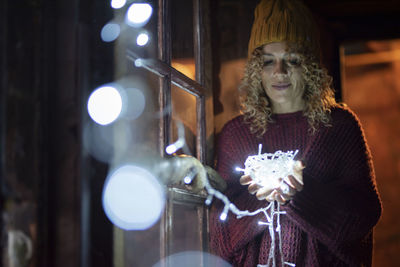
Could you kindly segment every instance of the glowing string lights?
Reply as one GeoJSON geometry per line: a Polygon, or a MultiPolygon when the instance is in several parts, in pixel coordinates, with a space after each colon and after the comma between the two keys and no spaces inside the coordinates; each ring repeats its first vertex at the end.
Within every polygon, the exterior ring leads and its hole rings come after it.
{"type": "MultiPolygon", "coordinates": [[[[106,214],[115,225],[127,230],[138,230],[150,228],[161,216],[165,203],[163,190],[157,179],[149,172],[137,166],[127,165],[118,169],[107,178],[103,193],[103,203],[106,214]],[[152,206],[142,206],[146,202],[151,203],[152,206]],[[142,200],[148,198],[147,202],[142,200]]],[[[267,225],[271,239],[271,245],[267,265],[258,265],[259,267],[266,266],[276,266],[275,251],[275,241],[278,241],[282,264],[295,267],[295,264],[284,261],[282,251],[280,216],[286,212],[281,211],[279,203],[271,202],[265,207],[254,211],[240,210],[223,194],[211,186],[207,178],[207,171],[202,165],[190,169],[183,179],[186,184],[190,184],[195,176],[205,177],[202,182],[207,193],[206,205],[210,205],[214,197],[222,201],[224,206],[220,219],[225,221],[230,211],[239,219],[246,216],[254,216],[261,213],[265,215],[265,221],[260,221],[258,225],[267,225]]],[[[293,166],[293,159],[297,152],[285,152],[278,151],[273,154],[261,154],[261,145],[258,155],[251,156],[246,160],[244,169],[236,168],[251,176],[261,186],[281,187],[284,192],[286,185],[281,178],[290,174],[293,166]]],[[[106,125],[115,121],[121,114],[123,101],[119,90],[111,86],[104,86],[93,92],[88,102],[88,111],[93,120],[102,125],[106,125]]],[[[149,20],[153,11],[151,5],[144,3],[132,3],[125,14],[125,23],[129,26],[137,28],[143,27],[149,20]]],[[[101,35],[103,41],[108,42],[116,40],[121,33],[121,25],[108,23],[102,30],[101,35]]],[[[167,154],[172,154],[181,149],[185,149],[185,140],[180,133],[178,140],[166,148],[167,154]]],[[[143,46],[149,43],[149,35],[144,32],[137,36],[137,45],[143,46]]],[[[126,0],[111,0],[111,6],[116,9],[123,7],[126,3],[126,0]]],[[[135,61],[135,67],[142,67],[144,64],[140,58],[135,61]]]]}
{"type": "MultiPolygon", "coordinates": [[[[183,152],[187,154],[190,154],[190,151],[187,150],[185,139],[185,131],[182,122],[178,121],[176,121],[177,128],[178,134],[178,140],[173,143],[167,146],[165,150],[167,154],[171,155],[175,153],[179,150],[181,149],[185,150],[183,152]]],[[[185,183],[189,184],[191,182],[186,182],[189,180],[186,180],[185,183]]],[[[195,173],[194,173],[192,178],[197,174],[195,173]]]]}
{"type": "MultiPolygon", "coordinates": [[[[262,145],[260,143],[259,148],[258,155],[253,155],[248,157],[245,162],[245,169],[237,168],[235,170],[243,171],[245,175],[250,175],[253,181],[262,187],[277,188],[281,187],[283,191],[287,191],[288,187],[283,178],[293,175],[294,158],[299,150],[286,152],[278,151],[274,153],[261,153],[262,149],[262,145]]],[[[265,215],[266,222],[259,222],[260,225],[267,225],[269,229],[269,233],[271,238],[271,244],[267,265],[258,265],[258,267],[263,267],[276,266],[275,251],[275,241],[276,239],[275,232],[278,233],[278,238],[279,250],[281,257],[281,262],[289,266],[295,266],[295,264],[284,261],[282,250],[282,245],[280,219],[280,215],[286,213],[279,210],[281,205],[273,200],[267,207],[248,213],[245,212],[245,216],[253,216],[261,212],[265,215]],[[273,228],[276,223],[276,229],[273,228]]],[[[244,216],[239,213],[237,217],[239,218],[244,216]]],[[[233,210],[232,212],[236,214],[233,210]]]]}
{"type": "Polygon", "coordinates": [[[294,158],[299,151],[290,151],[285,153],[281,151],[277,151],[274,153],[269,153],[261,154],[262,147],[260,143],[259,147],[259,151],[258,155],[249,156],[245,162],[245,169],[237,168],[235,169],[239,171],[243,171],[245,175],[250,175],[255,183],[256,182],[259,186],[274,188],[281,187],[285,187],[285,184],[282,178],[286,177],[293,174],[293,170],[294,158]]]}
{"type": "Polygon", "coordinates": [[[183,139],[179,138],[177,141],[172,144],[168,145],[166,149],[166,153],[171,155],[184,146],[184,144],[185,144],[183,139]]]}
{"type": "MultiPolygon", "coordinates": [[[[236,215],[238,219],[247,216],[254,216],[263,212],[266,222],[260,221],[259,225],[267,225],[271,239],[271,243],[268,260],[266,265],[258,265],[258,267],[276,267],[277,262],[275,256],[275,241],[278,237],[279,250],[281,257],[281,261],[284,265],[291,266],[296,266],[295,264],[285,261],[283,257],[282,248],[281,228],[280,223],[280,215],[286,213],[280,210],[280,204],[274,201],[269,203],[266,207],[253,211],[243,210],[238,209],[225,195],[212,187],[207,178],[204,182],[204,187],[208,194],[205,204],[210,205],[214,197],[220,200],[224,203],[224,208],[220,216],[221,221],[226,220],[229,211],[236,215]]],[[[251,175],[252,179],[257,183],[263,186],[283,187],[285,184],[282,178],[293,174],[293,170],[294,158],[299,150],[286,152],[278,151],[272,154],[270,153],[261,154],[262,145],[259,145],[259,150],[258,155],[249,156],[245,162],[245,169],[236,168],[236,170],[242,171],[246,174],[251,175]]],[[[201,177],[207,177],[205,167],[197,169],[197,174],[201,177]]],[[[169,152],[174,153],[173,149],[169,146],[169,152]]]]}

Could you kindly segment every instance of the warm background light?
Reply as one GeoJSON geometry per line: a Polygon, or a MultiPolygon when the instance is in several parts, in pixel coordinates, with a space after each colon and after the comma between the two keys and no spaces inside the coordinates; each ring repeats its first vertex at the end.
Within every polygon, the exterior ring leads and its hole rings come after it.
{"type": "Polygon", "coordinates": [[[342,93],[344,102],[357,113],[363,125],[365,132],[373,157],[378,187],[383,203],[383,213],[374,233],[374,266],[392,266],[391,261],[395,261],[400,250],[400,223],[400,200],[398,196],[400,191],[400,68],[400,40],[387,40],[385,41],[371,41],[345,44],[342,48],[342,93]]]}

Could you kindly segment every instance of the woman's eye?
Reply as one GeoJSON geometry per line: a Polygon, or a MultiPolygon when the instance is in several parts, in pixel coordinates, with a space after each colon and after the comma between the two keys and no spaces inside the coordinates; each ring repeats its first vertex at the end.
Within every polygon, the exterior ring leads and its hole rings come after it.
{"type": "Polygon", "coordinates": [[[263,65],[263,66],[267,66],[272,64],[273,62],[273,60],[264,60],[263,65]]]}
{"type": "Polygon", "coordinates": [[[299,66],[300,64],[300,60],[296,58],[292,58],[294,59],[289,59],[288,61],[289,65],[294,66],[299,66]]]}

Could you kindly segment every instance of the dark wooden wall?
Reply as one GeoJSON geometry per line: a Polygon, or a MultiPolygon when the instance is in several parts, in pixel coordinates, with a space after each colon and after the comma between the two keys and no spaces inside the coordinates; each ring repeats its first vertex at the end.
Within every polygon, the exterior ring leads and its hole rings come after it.
{"type": "Polygon", "coordinates": [[[2,209],[5,219],[2,223],[2,252],[6,251],[6,233],[13,229],[21,230],[34,241],[34,256],[30,266],[111,266],[111,225],[105,217],[101,207],[101,196],[102,186],[106,173],[106,167],[87,156],[82,149],[82,127],[88,119],[85,110],[85,102],[90,91],[102,84],[113,80],[113,45],[102,43],[99,35],[101,28],[113,15],[108,1],[66,1],[29,0],[13,1],[3,0],[1,4],[1,124],[1,163],[2,209]]]}

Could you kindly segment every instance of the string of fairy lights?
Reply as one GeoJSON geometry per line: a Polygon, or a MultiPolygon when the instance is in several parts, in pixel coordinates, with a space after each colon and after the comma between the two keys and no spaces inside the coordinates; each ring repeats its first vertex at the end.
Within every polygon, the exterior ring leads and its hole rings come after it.
{"type": "MultiPolygon", "coordinates": [[[[148,229],[160,218],[165,203],[163,189],[158,178],[144,168],[130,163],[120,166],[110,173],[105,182],[103,192],[103,207],[108,218],[116,225],[123,229],[130,230],[141,230],[148,229]],[[147,205],[154,205],[144,210],[139,198],[145,198],[151,196],[153,201],[147,205]]],[[[222,193],[211,186],[207,178],[203,182],[207,195],[205,204],[210,205],[215,198],[222,202],[224,207],[220,215],[220,220],[225,221],[230,211],[238,219],[248,216],[264,215],[266,221],[260,221],[258,225],[267,226],[271,238],[271,242],[268,259],[266,265],[258,265],[258,267],[276,267],[278,261],[275,256],[278,249],[280,254],[280,262],[288,266],[295,266],[295,264],[285,261],[282,252],[282,237],[280,221],[280,216],[286,213],[280,209],[280,204],[274,201],[270,202],[263,208],[253,211],[241,210],[222,193]],[[277,240],[278,248],[274,247],[277,240]]],[[[139,107],[135,115],[130,114],[130,118],[140,116],[144,109],[145,98],[140,89],[127,90],[117,83],[111,83],[101,86],[93,91],[88,100],[87,106],[90,117],[98,124],[104,127],[113,123],[121,116],[124,108],[124,103],[135,103],[135,107],[139,107]],[[130,97],[130,102],[125,99],[130,97]],[[133,98],[137,102],[132,102],[133,98]]],[[[244,168],[236,168],[236,170],[252,177],[253,181],[261,186],[267,186],[275,188],[280,187],[284,192],[288,188],[281,178],[292,174],[294,161],[297,151],[263,153],[261,144],[257,155],[249,156],[244,164],[244,168]]],[[[149,21],[153,11],[150,4],[143,2],[132,2],[127,9],[124,21],[120,22],[111,21],[104,26],[101,31],[101,37],[104,42],[112,42],[118,38],[126,25],[136,29],[136,43],[139,47],[144,46],[149,42],[150,37],[142,27],[149,21]]],[[[180,131],[178,140],[172,144],[166,147],[167,154],[172,154],[185,147],[184,131],[180,131]]],[[[191,170],[183,179],[186,184],[190,184],[195,176],[199,174],[203,177],[208,177],[204,166],[195,170],[191,170]]],[[[122,8],[127,4],[127,0],[111,0],[111,7],[115,9],[122,8]]]]}
{"type": "MultiPolygon", "coordinates": [[[[277,151],[274,153],[261,153],[263,145],[259,144],[258,154],[249,156],[244,163],[245,167],[244,169],[236,167],[236,171],[241,171],[246,175],[250,175],[253,181],[261,186],[267,186],[271,188],[275,188],[279,187],[286,191],[287,185],[282,178],[293,174],[294,157],[298,154],[298,150],[285,152],[277,151]]],[[[268,226],[271,242],[267,264],[263,265],[259,264],[258,267],[277,267],[277,261],[275,255],[275,240],[278,240],[279,248],[280,262],[288,266],[297,266],[284,260],[282,248],[282,237],[280,221],[280,215],[287,213],[280,210],[280,204],[275,201],[270,202],[267,206],[254,211],[242,210],[238,209],[229,199],[229,198],[211,186],[207,179],[204,183],[208,195],[205,204],[210,205],[215,197],[224,203],[224,207],[220,215],[220,220],[225,221],[229,212],[235,214],[237,219],[247,216],[254,216],[261,213],[265,215],[265,221],[259,221],[259,225],[263,225],[268,226]]],[[[181,137],[178,145],[178,141],[168,146],[166,149],[168,153],[174,153],[181,148],[181,137]]],[[[198,172],[203,172],[201,176],[206,177],[205,169],[201,168],[198,172]]]]}

